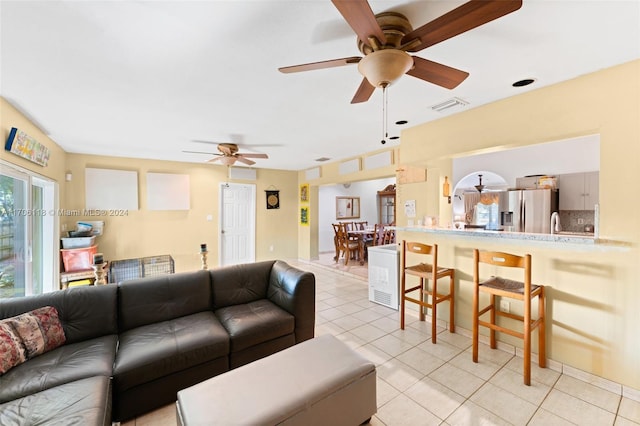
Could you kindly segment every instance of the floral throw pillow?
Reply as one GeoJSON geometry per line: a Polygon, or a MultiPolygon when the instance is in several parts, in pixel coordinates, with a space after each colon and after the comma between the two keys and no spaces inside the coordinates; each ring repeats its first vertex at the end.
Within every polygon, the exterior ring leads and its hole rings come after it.
{"type": "Polygon", "coordinates": [[[27,358],[25,350],[20,337],[8,321],[0,321],[0,374],[4,374],[10,369],[26,361],[27,358]]]}
{"type": "Polygon", "coordinates": [[[58,312],[54,307],[46,306],[17,316],[0,321],[0,352],[4,361],[5,346],[9,354],[7,361],[8,368],[0,367],[0,374],[5,373],[10,368],[36,356],[56,348],[64,344],[66,340],[62,326],[59,320],[58,312]]]}

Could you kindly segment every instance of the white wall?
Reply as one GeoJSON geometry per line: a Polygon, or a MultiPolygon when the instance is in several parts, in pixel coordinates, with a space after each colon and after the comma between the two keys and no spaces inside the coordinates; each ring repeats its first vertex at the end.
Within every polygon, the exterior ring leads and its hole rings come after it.
{"type": "Polygon", "coordinates": [[[360,212],[361,214],[359,219],[348,219],[344,221],[366,221],[370,224],[375,224],[377,221],[377,191],[382,191],[387,185],[396,183],[395,177],[389,178],[366,181],[356,182],[351,183],[348,189],[341,184],[336,184],[324,186],[320,186],[318,195],[319,201],[318,226],[319,253],[335,251],[333,239],[335,235],[331,224],[337,222],[336,215],[336,196],[351,196],[360,197],[360,212]]]}

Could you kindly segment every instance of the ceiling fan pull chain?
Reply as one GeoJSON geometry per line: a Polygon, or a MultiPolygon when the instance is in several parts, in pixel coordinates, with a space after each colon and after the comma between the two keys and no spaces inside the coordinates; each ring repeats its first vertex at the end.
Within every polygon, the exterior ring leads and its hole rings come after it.
{"type": "Polygon", "coordinates": [[[387,90],[387,85],[382,85],[383,99],[382,118],[383,124],[382,122],[383,137],[381,143],[385,144],[388,136],[387,117],[387,95],[386,88],[387,90]]]}

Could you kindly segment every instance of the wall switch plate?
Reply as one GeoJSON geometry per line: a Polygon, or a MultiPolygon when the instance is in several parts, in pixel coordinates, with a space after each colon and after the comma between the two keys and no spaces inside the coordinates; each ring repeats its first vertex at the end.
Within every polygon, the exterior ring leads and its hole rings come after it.
{"type": "Polygon", "coordinates": [[[509,313],[510,311],[510,305],[508,301],[504,300],[500,300],[500,309],[502,312],[509,313]]]}

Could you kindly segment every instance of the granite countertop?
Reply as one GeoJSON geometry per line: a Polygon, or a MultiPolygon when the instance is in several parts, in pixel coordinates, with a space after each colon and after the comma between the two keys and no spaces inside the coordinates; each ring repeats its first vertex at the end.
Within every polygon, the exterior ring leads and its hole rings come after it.
{"type": "Polygon", "coordinates": [[[399,231],[416,232],[421,232],[454,237],[462,237],[511,240],[532,241],[555,244],[574,245],[598,247],[618,247],[622,248],[631,246],[628,243],[597,238],[596,239],[593,233],[575,232],[562,232],[558,234],[548,234],[516,232],[488,230],[475,228],[456,229],[454,228],[419,226],[398,226],[394,228],[399,231]]]}

